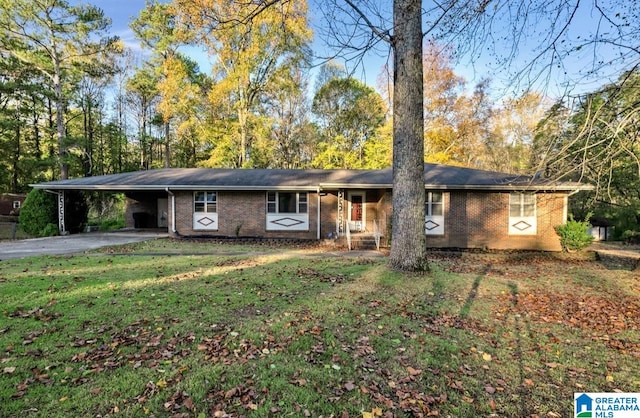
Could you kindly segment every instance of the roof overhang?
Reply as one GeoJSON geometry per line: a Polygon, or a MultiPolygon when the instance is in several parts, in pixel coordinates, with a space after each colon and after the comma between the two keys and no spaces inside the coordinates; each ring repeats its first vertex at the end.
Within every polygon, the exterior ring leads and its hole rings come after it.
{"type": "MultiPolygon", "coordinates": [[[[393,190],[393,173],[391,169],[371,170],[327,170],[213,169],[156,169],[151,170],[31,184],[31,187],[57,192],[66,190],[116,192],[128,193],[137,192],[198,191],[209,190],[232,191],[317,191],[366,189],[393,190]]],[[[458,167],[429,164],[425,164],[424,187],[429,190],[507,191],[556,192],[576,193],[585,190],[594,190],[593,186],[576,182],[546,179],[535,176],[523,176],[458,167]]]]}
{"type": "MultiPolygon", "coordinates": [[[[29,185],[35,188],[51,191],[95,191],[124,193],[129,192],[152,192],[181,191],[205,191],[209,190],[224,191],[319,191],[346,189],[393,189],[393,184],[346,184],[331,183],[314,186],[243,186],[197,185],[61,185],[49,185],[37,184],[29,185]]],[[[524,191],[547,192],[569,192],[590,191],[595,189],[593,185],[577,184],[565,185],[561,184],[551,185],[534,185],[530,184],[512,185],[447,185],[425,184],[425,190],[445,190],[452,191],[457,190],[480,191],[524,191]]]]}

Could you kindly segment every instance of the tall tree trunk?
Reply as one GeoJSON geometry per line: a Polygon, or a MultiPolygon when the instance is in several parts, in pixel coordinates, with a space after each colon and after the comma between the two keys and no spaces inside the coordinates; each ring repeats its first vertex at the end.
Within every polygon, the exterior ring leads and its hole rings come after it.
{"type": "Polygon", "coordinates": [[[42,154],[40,142],[39,117],[37,103],[35,93],[32,97],[32,118],[34,138],[34,142],[35,156],[38,161],[42,158],[42,154]]]}
{"type": "Polygon", "coordinates": [[[16,111],[15,116],[16,121],[15,126],[15,132],[12,163],[12,171],[11,190],[14,194],[19,192],[19,163],[21,151],[20,140],[21,142],[21,124],[20,115],[19,111],[16,111]]]}
{"type": "Polygon", "coordinates": [[[167,120],[164,124],[165,146],[165,152],[164,167],[166,168],[170,168],[170,124],[167,120]]]}
{"type": "Polygon", "coordinates": [[[61,75],[62,72],[60,63],[56,53],[57,51],[54,45],[52,49],[53,53],[54,72],[53,77],[53,84],[55,95],[54,103],[56,112],[56,132],[58,148],[58,153],[60,172],[60,179],[64,180],[68,179],[68,173],[67,150],[65,138],[66,135],[64,121],[64,99],[61,75]]]}
{"type": "Polygon", "coordinates": [[[248,148],[247,139],[248,135],[247,118],[247,112],[244,107],[244,102],[242,102],[238,110],[239,136],[240,134],[240,146],[238,158],[238,168],[243,168],[247,160],[247,146],[248,148]]]}
{"type": "Polygon", "coordinates": [[[394,54],[393,143],[393,189],[392,242],[389,263],[392,268],[404,271],[424,271],[428,269],[424,224],[425,220],[424,153],[423,81],[422,50],[421,0],[394,0],[393,10],[394,16],[394,34],[392,42],[394,54]]]}

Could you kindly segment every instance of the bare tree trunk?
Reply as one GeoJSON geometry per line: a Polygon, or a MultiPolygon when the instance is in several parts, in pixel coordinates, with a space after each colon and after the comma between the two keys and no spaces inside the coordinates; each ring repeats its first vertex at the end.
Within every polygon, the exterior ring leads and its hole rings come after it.
{"type": "Polygon", "coordinates": [[[394,56],[394,88],[393,153],[392,242],[389,263],[392,268],[404,271],[428,271],[424,225],[425,219],[424,156],[424,140],[422,43],[421,0],[394,0],[394,33],[392,41],[394,56]]]}
{"type": "Polygon", "coordinates": [[[64,180],[68,179],[69,168],[68,166],[67,157],[68,153],[66,143],[66,131],[64,123],[64,101],[61,82],[58,74],[56,74],[54,78],[55,99],[56,119],[56,132],[58,147],[58,153],[60,172],[60,179],[64,180]]]}
{"type": "Polygon", "coordinates": [[[40,160],[42,156],[42,152],[40,142],[39,117],[37,103],[35,93],[32,96],[32,121],[33,125],[34,141],[35,155],[37,160],[40,160]]]}
{"type": "Polygon", "coordinates": [[[11,185],[11,193],[19,193],[19,165],[21,150],[20,142],[21,138],[21,125],[19,110],[17,110],[15,116],[16,121],[15,126],[15,140],[13,150],[12,176],[11,185]]]}
{"type": "Polygon", "coordinates": [[[164,167],[166,168],[170,168],[170,124],[168,121],[164,123],[165,146],[165,150],[164,167]]]}

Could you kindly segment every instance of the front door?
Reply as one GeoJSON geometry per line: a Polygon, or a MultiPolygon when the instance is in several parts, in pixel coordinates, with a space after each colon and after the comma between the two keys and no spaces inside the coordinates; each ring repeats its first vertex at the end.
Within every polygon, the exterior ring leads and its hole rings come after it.
{"type": "Polygon", "coordinates": [[[349,200],[350,204],[349,213],[349,226],[351,231],[364,231],[366,223],[365,214],[365,197],[364,192],[360,192],[356,193],[350,193],[349,200]]]}

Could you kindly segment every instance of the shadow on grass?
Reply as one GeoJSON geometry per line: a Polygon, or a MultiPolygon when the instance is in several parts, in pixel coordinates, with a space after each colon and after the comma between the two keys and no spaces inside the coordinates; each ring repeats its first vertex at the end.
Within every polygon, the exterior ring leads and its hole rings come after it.
{"type": "MultiPolygon", "coordinates": [[[[513,319],[514,321],[514,330],[515,338],[513,355],[517,362],[516,366],[518,379],[516,392],[518,396],[517,405],[514,401],[514,406],[518,411],[518,416],[530,416],[531,411],[528,411],[527,400],[530,394],[526,384],[526,377],[524,359],[524,351],[522,337],[523,328],[529,328],[523,321],[519,314],[515,314],[513,319]]],[[[483,280],[486,276],[493,268],[492,264],[487,264],[482,271],[482,273],[476,276],[464,302],[460,310],[459,317],[461,321],[470,318],[471,309],[476,301],[483,280]]],[[[519,292],[518,286],[514,281],[507,284],[511,298],[512,308],[516,308],[518,304],[519,292]]]]}
{"type": "MultiPolygon", "coordinates": [[[[519,408],[521,413],[525,414],[527,408],[526,405],[526,401],[525,376],[523,360],[523,345],[521,336],[522,334],[522,325],[520,319],[520,315],[516,314],[514,318],[515,340],[514,355],[518,363],[518,373],[519,379],[518,386],[519,408]]],[[[512,299],[512,306],[515,308],[518,304],[519,291],[517,284],[513,282],[509,282],[508,285],[512,299]]]]}

